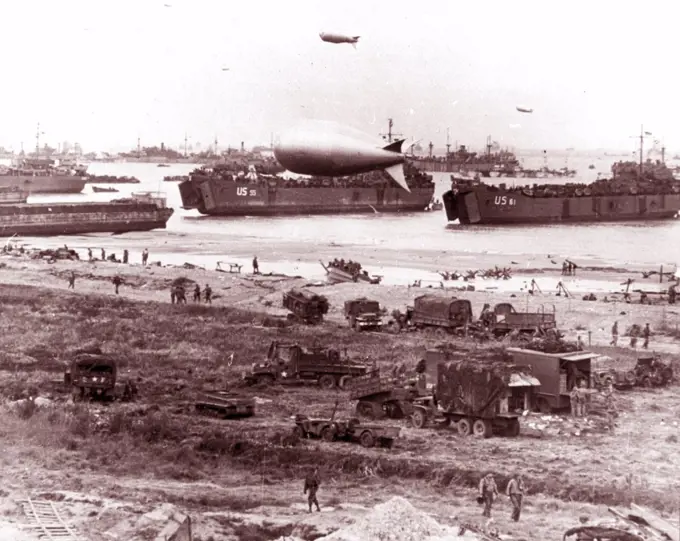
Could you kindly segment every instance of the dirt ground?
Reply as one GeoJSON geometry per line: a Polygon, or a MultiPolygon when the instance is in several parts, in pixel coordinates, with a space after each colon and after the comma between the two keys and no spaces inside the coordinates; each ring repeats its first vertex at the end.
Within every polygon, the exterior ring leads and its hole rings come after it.
{"type": "MultiPolygon", "coordinates": [[[[6,404],[0,411],[0,430],[3,435],[1,507],[6,529],[23,521],[17,501],[29,497],[56,500],[65,518],[89,539],[128,539],[135,519],[166,501],[193,516],[195,539],[276,539],[287,534],[310,540],[350,523],[377,503],[399,494],[446,525],[466,521],[484,525],[473,489],[484,471],[494,471],[502,491],[508,475],[522,471],[530,491],[521,523],[511,522],[508,500],[503,496],[494,511],[493,525],[515,539],[557,539],[583,516],[608,519],[607,505],[623,506],[632,501],[671,513],[678,502],[668,500],[680,463],[676,450],[680,428],[674,414],[680,392],[678,387],[616,392],[617,417],[613,428],[596,416],[577,423],[563,416],[531,414],[523,418],[520,438],[463,439],[450,429],[416,429],[400,420],[401,437],[393,449],[365,449],[348,443],[304,442],[289,445],[284,441],[292,426],[290,417],[299,411],[327,416],[337,398],[345,415],[353,408],[341,392],[327,393],[313,387],[280,387],[248,389],[257,398],[257,414],[253,418],[229,421],[195,416],[190,406],[196,387],[234,382],[251,363],[263,356],[271,339],[281,336],[308,344],[317,337],[349,350],[350,355],[376,357],[381,366],[403,360],[411,364],[434,339],[415,333],[400,334],[355,333],[347,329],[342,312],[343,301],[360,295],[375,298],[388,310],[403,308],[428,289],[348,284],[330,286],[282,276],[230,275],[209,270],[65,261],[49,262],[5,255],[0,270],[0,367],[4,381],[0,390],[6,404]],[[92,339],[126,359],[124,372],[140,382],[140,398],[133,404],[72,404],[48,385],[60,378],[71,349],[92,339]],[[332,309],[319,329],[287,325],[281,303],[282,291],[294,286],[308,286],[329,298],[332,309]],[[213,306],[170,306],[169,283],[180,276],[213,287],[213,306]],[[321,468],[320,513],[307,514],[301,481],[313,465],[321,468]],[[50,405],[27,416],[17,409],[16,400],[28,394],[49,397],[50,405]],[[124,280],[117,297],[110,279],[118,273],[124,280]],[[69,291],[67,276],[76,273],[75,291],[69,291]]],[[[578,334],[596,351],[611,358],[601,364],[629,368],[636,354],[627,347],[609,348],[611,324],[617,319],[622,333],[630,324],[649,322],[654,332],[651,345],[669,360],[678,360],[677,311],[673,306],[594,301],[489,290],[457,293],[470,300],[477,315],[484,303],[511,302],[519,309],[555,308],[559,328],[574,340],[578,334]]],[[[592,271],[595,279],[619,281],[622,274],[592,271]]]]}

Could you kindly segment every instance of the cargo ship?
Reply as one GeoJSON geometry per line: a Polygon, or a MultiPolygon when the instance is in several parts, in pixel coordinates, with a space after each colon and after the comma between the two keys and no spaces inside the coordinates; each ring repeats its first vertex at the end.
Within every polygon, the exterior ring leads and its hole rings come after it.
{"type": "Polygon", "coordinates": [[[25,158],[11,166],[0,166],[0,186],[9,187],[16,187],[25,192],[32,194],[58,193],[65,194],[82,192],[87,180],[86,166],[73,167],[69,165],[61,165],[55,166],[55,161],[48,158],[25,158]]]}
{"type": "Polygon", "coordinates": [[[619,162],[612,165],[612,178],[598,180],[590,184],[547,184],[510,188],[504,183],[494,186],[482,183],[479,179],[467,180],[452,178],[452,189],[443,195],[443,199],[448,221],[459,220],[460,224],[487,224],[491,225],[568,222],[628,221],[644,221],[674,218],[680,210],[680,182],[674,178],[670,169],[661,161],[653,163],[648,159],[646,163],[619,162]]]}
{"type": "Polygon", "coordinates": [[[49,236],[103,232],[112,233],[122,233],[134,231],[147,231],[165,227],[174,210],[167,208],[165,198],[148,193],[134,193],[128,198],[114,200],[110,202],[46,203],[27,203],[28,194],[15,187],[10,188],[4,187],[0,189],[0,235],[7,237],[12,235],[29,236],[49,236]]]}
{"type": "Polygon", "coordinates": [[[359,213],[425,211],[431,202],[435,187],[431,176],[421,172],[407,162],[404,166],[405,178],[411,192],[402,189],[383,170],[344,177],[312,177],[304,179],[286,179],[280,176],[263,173],[250,164],[247,175],[244,170],[237,173],[228,166],[203,167],[192,172],[189,180],[178,184],[184,209],[197,209],[201,214],[227,216],[254,216],[359,213]]]}

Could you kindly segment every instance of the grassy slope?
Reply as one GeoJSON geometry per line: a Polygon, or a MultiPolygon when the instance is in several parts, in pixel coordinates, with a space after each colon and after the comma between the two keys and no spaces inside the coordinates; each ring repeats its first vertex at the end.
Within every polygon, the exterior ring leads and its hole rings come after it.
{"type": "MultiPolygon", "coordinates": [[[[634,500],[661,508],[669,504],[663,493],[680,464],[674,453],[677,429],[668,421],[679,394],[674,390],[648,392],[634,401],[630,399],[616,435],[595,435],[586,440],[565,436],[541,440],[519,439],[461,440],[452,431],[403,429],[404,437],[393,450],[367,450],[348,444],[302,443],[287,440],[291,427],[289,416],[298,411],[327,416],[336,397],[346,415],[351,406],[341,393],[324,393],[314,388],[271,388],[252,391],[261,399],[256,418],[240,421],[222,421],[193,416],[189,403],[198,387],[221,387],[236,380],[243,369],[263,356],[271,339],[294,340],[308,346],[315,342],[348,350],[351,357],[367,356],[382,363],[406,362],[413,365],[428,341],[417,333],[404,336],[357,333],[329,324],[319,328],[288,327],[283,319],[226,308],[127,301],[119,298],[77,295],[24,286],[0,286],[0,370],[5,371],[0,390],[6,396],[34,395],[51,380],[59,379],[72,350],[89,341],[97,341],[105,351],[114,353],[137,380],[141,395],[138,403],[112,406],[80,405],[37,414],[25,420],[2,416],[0,428],[7,438],[20,435],[30,443],[51,451],[45,455],[53,468],[65,465],[118,475],[148,475],[181,480],[211,479],[220,472],[238,464],[254,471],[266,463],[269,483],[299,477],[307,465],[322,463],[329,475],[360,479],[397,476],[423,482],[439,490],[450,486],[475,486],[481,472],[491,468],[502,480],[517,469],[526,472],[532,492],[565,500],[618,504],[634,500]],[[231,367],[227,362],[232,352],[235,360],[231,367]]],[[[233,504],[248,507],[248,501],[233,504]]]]}

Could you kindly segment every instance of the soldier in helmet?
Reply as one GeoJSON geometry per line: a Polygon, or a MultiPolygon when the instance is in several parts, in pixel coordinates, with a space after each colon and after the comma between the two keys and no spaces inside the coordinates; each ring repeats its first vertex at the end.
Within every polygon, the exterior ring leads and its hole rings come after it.
{"type": "Polygon", "coordinates": [[[312,511],[312,505],[315,504],[318,512],[320,512],[320,507],[316,495],[319,487],[318,468],[315,468],[312,474],[306,477],[304,485],[303,495],[308,492],[308,499],[309,513],[313,512],[312,511]]]}
{"type": "Polygon", "coordinates": [[[498,495],[498,491],[496,483],[492,473],[488,473],[485,477],[480,480],[479,487],[479,497],[484,504],[483,516],[491,518],[491,509],[494,501],[498,495]]]}

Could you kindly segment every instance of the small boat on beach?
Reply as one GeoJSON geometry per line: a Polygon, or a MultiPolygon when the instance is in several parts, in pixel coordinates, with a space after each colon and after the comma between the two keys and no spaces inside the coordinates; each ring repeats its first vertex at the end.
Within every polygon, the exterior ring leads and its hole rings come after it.
{"type": "Polygon", "coordinates": [[[92,189],[94,193],[112,193],[120,191],[115,188],[109,187],[102,187],[92,186],[92,189]]]}
{"type": "Polygon", "coordinates": [[[360,264],[352,261],[345,262],[344,259],[339,260],[335,259],[326,265],[322,262],[320,262],[327,274],[327,278],[331,284],[351,282],[363,282],[371,284],[378,284],[382,281],[382,276],[375,275],[370,277],[366,270],[363,270],[360,264]]]}

